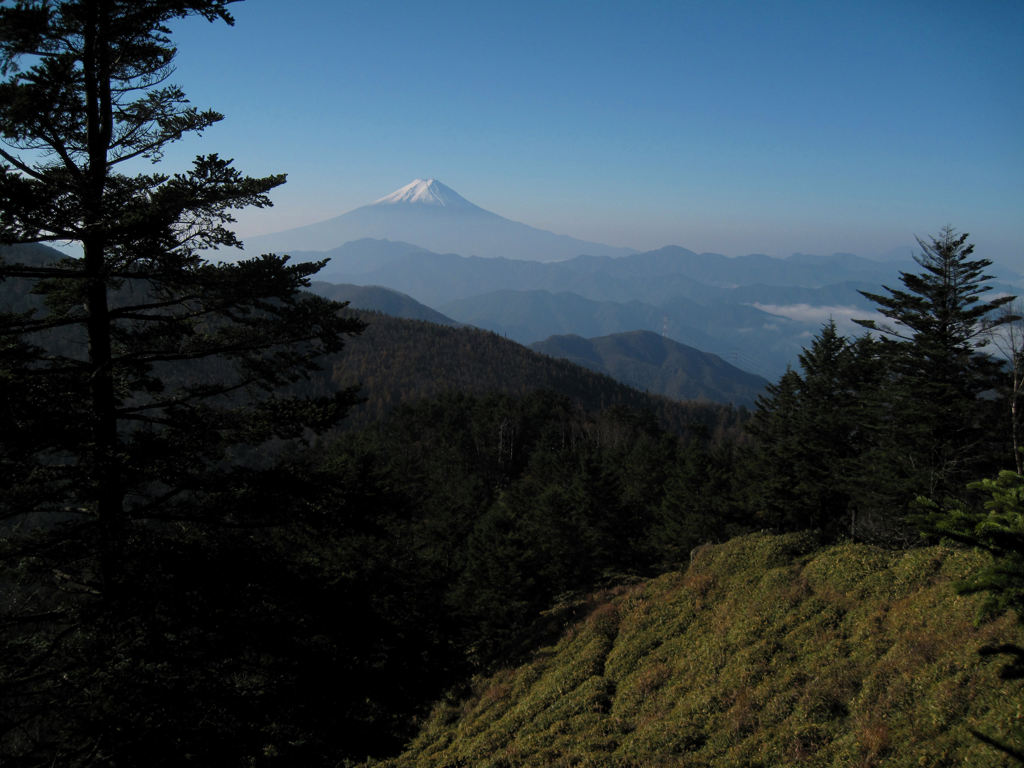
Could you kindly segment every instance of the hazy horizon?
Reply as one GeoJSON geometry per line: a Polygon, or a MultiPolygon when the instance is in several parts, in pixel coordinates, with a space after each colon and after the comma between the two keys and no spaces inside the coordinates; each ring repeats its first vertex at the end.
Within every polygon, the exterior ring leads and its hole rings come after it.
{"type": "Polygon", "coordinates": [[[417,178],[435,177],[477,205],[511,219],[572,237],[642,250],[669,244],[728,255],[850,252],[873,258],[914,246],[914,237],[934,234],[947,224],[971,233],[978,254],[1013,268],[1024,268],[1024,144],[1020,139],[1024,115],[1024,6],[995,3],[819,3],[642,3],[638,5],[528,2],[498,7],[457,1],[413,6],[391,2],[335,4],[316,0],[286,6],[269,0],[250,0],[232,6],[236,27],[190,19],[175,25],[177,81],[197,106],[221,110],[226,120],[166,156],[175,167],[198,152],[219,152],[251,175],[286,172],[290,182],[274,193],[274,209],[240,212],[238,230],[244,238],[324,220],[372,202],[417,178]]]}

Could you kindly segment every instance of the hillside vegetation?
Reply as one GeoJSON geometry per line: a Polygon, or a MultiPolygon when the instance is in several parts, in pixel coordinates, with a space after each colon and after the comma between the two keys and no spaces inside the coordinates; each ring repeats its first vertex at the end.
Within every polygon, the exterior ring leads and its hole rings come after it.
{"type": "Polygon", "coordinates": [[[648,331],[633,331],[595,338],[585,339],[577,335],[554,336],[530,346],[533,350],[570,361],[594,371],[606,374],[623,383],[641,390],[680,400],[703,400],[752,407],[769,383],[760,377],[741,370],[715,355],[681,344],[661,335],[648,331]]]}
{"type": "Polygon", "coordinates": [[[357,315],[368,324],[362,335],[350,341],[343,354],[333,357],[324,366],[326,371],[313,377],[310,390],[322,394],[357,385],[365,401],[352,412],[347,424],[362,426],[375,423],[386,417],[397,406],[456,392],[475,395],[500,394],[522,396],[544,390],[564,394],[591,411],[617,406],[653,413],[658,422],[676,434],[686,434],[694,427],[705,429],[717,438],[738,436],[747,414],[723,404],[708,402],[682,402],[641,392],[600,373],[528,349],[494,333],[472,328],[457,328],[359,310],[357,315]]]}
{"type": "Polygon", "coordinates": [[[312,292],[338,302],[347,302],[352,309],[376,312],[399,318],[427,321],[443,325],[455,326],[459,325],[455,321],[400,292],[378,286],[369,285],[335,284],[317,281],[313,281],[309,287],[312,292]]]}
{"type": "Polygon", "coordinates": [[[978,651],[995,643],[1024,643],[1024,629],[1009,615],[976,625],[979,598],[958,595],[953,584],[979,568],[985,555],[935,546],[896,553],[863,544],[844,544],[816,550],[804,534],[754,534],[719,545],[701,547],[687,570],[597,595],[556,644],[539,649],[527,664],[474,679],[466,696],[439,704],[404,755],[372,765],[384,768],[615,766],[622,768],[666,766],[1006,766],[1007,755],[984,738],[1021,750],[1024,746],[1020,728],[1024,681],[999,677],[1006,658],[978,651]]]}

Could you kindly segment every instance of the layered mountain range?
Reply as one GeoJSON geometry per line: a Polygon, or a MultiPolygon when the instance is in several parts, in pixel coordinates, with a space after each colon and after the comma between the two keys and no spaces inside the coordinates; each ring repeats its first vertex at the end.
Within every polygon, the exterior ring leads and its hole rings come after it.
{"type": "MultiPolygon", "coordinates": [[[[247,252],[284,251],[301,260],[330,259],[318,278],[329,283],[384,287],[397,291],[455,321],[493,331],[526,345],[542,342],[552,336],[600,337],[643,330],[717,356],[737,367],[772,380],[796,363],[799,352],[830,318],[848,335],[862,331],[851,319],[870,317],[874,307],[858,291],[878,292],[883,285],[898,285],[900,271],[918,268],[908,257],[900,261],[879,261],[842,253],[823,256],[796,254],[785,259],[756,254],[734,258],[672,246],[641,253],[557,235],[509,220],[481,208],[435,179],[417,180],[372,203],[327,221],[247,241],[247,252]]],[[[1021,278],[1003,270],[1004,284],[992,288],[1017,293],[1009,284],[1021,278]]]]}
{"type": "MultiPolygon", "coordinates": [[[[632,331],[588,339],[575,335],[554,336],[530,346],[533,350],[549,357],[560,358],[644,392],[677,400],[698,400],[752,407],[768,383],[765,379],[744,371],[714,355],[679,343],[649,331],[632,331]]],[[[495,342],[468,333],[469,328],[401,293],[383,287],[314,282],[311,290],[334,300],[348,302],[369,324],[370,346],[392,361],[399,357],[408,359],[423,352],[427,339],[447,338],[441,331],[430,331],[407,324],[394,325],[398,320],[416,320],[443,326],[460,326],[466,340],[472,339],[474,347],[495,342]],[[401,334],[381,332],[380,325],[403,329],[401,334]],[[399,354],[398,347],[408,348],[399,354]]],[[[487,379],[483,361],[471,365],[471,356],[479,359],[478,350],[456,343],[452,346],[459,351],[448,350],[443,354],[449,364],[455,356],[459,372],[473,372],[463,387],[472,388],[471,379],[487,379]]],[[[362,350],[364,339],[351,342],[348,350],[362,350]]],[[[512,373],[505,365],[502,373],[507,379],[512,373]]],[[[528,358],[524,357],[519,364],[520,369],[528,358]]],[[[406,390],[414,388],[405,381],[406,390]]]]}

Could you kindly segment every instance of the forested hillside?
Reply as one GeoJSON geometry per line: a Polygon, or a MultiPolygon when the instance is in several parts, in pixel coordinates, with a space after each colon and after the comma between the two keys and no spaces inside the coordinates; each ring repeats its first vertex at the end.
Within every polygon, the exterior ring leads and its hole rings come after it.
{"type": "Polygon", "coordinates": [[[759,395],[763,394],[768,382],[760,377],[741,370],[717,356],[677,343],[666,337],[649,331],[634,331],[586,340],[578,335],[554,336],[530,346],[534,351],[565,359],[595,371],[607,374],[619,381],[641,390],[658,394],[677,400],[703,400],[752,407],[759,395]]]}
{"type": "Polygon", "coordinates": [[[356,313],[367,325],[366,331],[348,344],[344,353],[329,361],[330,381],[322,384],[326,391],[357,385],[366,401],[352,412],[348,421],[351,426],[375,422],[399,404],[448,393],[524,395],[543,390],[558,392],[591,411],[620,406],[653,413],[658,422],[680,435],[697,426],[718,438],[738,438],[747,415],[743,410],[711,402],[684,401],[650,395],[569,362],[540,354],[490,332],[469,328],[454,328],[367,312],[356,313]]]}
{"type": "Polygon", "coordinates": [[[420,320],[446,325],[459,325],[455,321],[401,293],[390,289],[369,285],[336,284],[318,281],[312,281],[310,288],[313,292],[335,301],[348,303],[355,310],[366,310],[400,318],[420,320]]]}

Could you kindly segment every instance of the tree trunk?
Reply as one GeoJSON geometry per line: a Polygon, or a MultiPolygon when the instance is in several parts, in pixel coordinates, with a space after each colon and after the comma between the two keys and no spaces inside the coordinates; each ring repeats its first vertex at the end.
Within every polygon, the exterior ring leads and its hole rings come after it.
{"type": "Polygon", "coordinates": [[[89,385],[92,428],[97,514],[101,537],[101,567],[104,583],[109,590],[116,584],[124,529],[124,488],[119,468],[116,402],[112,365],[112,333],[105,265],[108,247],[104,226],[104,199],[108,173],[107,163],[113,121],[110,82],[110,53],[106,26],[110,11],[108,3],[102,0],[87,3],[88,20],[84,28],[83,76],[85,87],[88,164],[84,174],[87,187],[84,198],[86,236],[83,241],[86,294],[88,352],[90,375],[89,385]]]}

